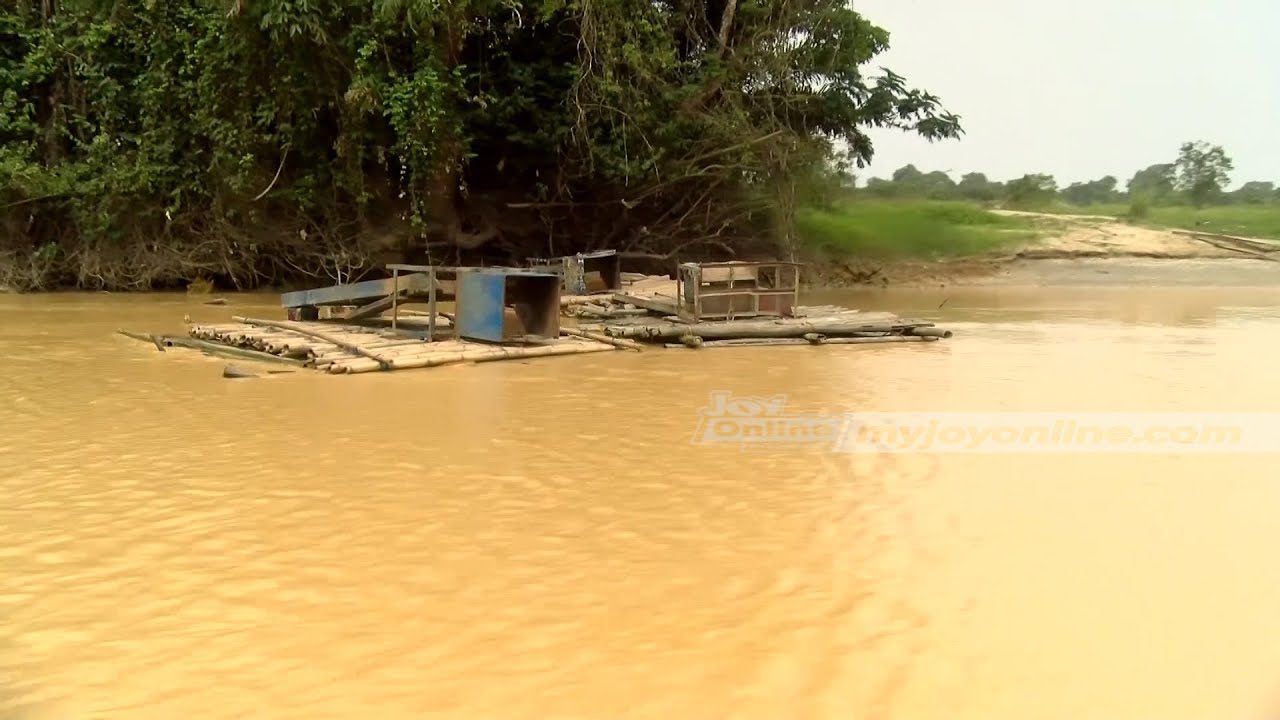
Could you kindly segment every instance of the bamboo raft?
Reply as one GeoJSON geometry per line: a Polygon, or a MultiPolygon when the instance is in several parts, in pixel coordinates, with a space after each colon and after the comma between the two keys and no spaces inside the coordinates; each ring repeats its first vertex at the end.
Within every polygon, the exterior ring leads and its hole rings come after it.
{"type": "Polygon", "coordinates": [[[378,328],[328,322],[282,321],[236,318],[234,323],[190,326],[189,334],[196,339],[225,346],[299,360],[304,366],[334,374],[344,374],[431,367],[463,362],[480,362],[634,349],[631,345],[612,342],[614,338],[581,337],[575,334],[535,344],[519,345],[498,345],[453,339],[432,341],[378,328]]]}
{"type": "MultiPolygon", "coordinates": [[[[675,279],[622,273],[623,290],[560,298],[561,315],[576,319],[576,326],[559,328],[560,337],[518,335],[500,343],[463,340],[453,335],[453,314],[432,309],[432,333],[423,332],[423,314],[402,308],[397,324],[367,313],[321,320],[280,320],[233,317],[231,322],[189,325],[188,337],[160,336],[119,331],[125,336],[154,343],[159,350],[182,346],[216,356],[278,363],[336,374],[348,374],[441,366],[455,363],[482,362],[624,350],[636,351],[645,348],[693,348],[934,342],[953,334],[930,323],[908,321],[888,313],[862,312],[834,306],[797,306],[784,315],[687,322],[675,315],[675,279]]],[[[229,367],[225,377],[254,377],[253,373],[229,367]]]]}

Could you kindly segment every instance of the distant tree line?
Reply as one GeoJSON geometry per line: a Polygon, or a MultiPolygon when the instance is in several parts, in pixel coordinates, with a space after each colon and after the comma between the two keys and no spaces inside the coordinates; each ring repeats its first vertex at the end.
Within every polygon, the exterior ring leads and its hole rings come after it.
{"type": "Polygon", "coordinates": [[[1122,188],[1119,178],[1108,176],[1087,182],[1076,182],[1062,188],[1051,174],[1029,174],[1006,182],[994,181],[978,171],[964,174],[958,182],[942,171],[924,172],[910,164],[896,170],[890,179],[871,178],[860,192],[880,198],[964,200],[985,204],[1027,208],[1042,207],[1059,202],[1078,206],[1129,203],[1138,211],[1147,206],[1237,204],[1280,204],[1280,189],[1272,181],[1249,181],[1232,191],[1226,191],[1235,165],[1223,149],[1203,142],[1188,142],[1182,146],[1175,162],[1156,164],[1136,172],[1122,188]]]}

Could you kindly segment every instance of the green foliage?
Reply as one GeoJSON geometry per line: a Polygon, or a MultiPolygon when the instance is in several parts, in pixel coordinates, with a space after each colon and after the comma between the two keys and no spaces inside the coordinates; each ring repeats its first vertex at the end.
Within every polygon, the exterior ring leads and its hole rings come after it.
{"type": "Polygon", "coordinates": [[[1140,221],[1146,219],[1150,214],[1151,204],[1149,198],[1144,195],[1135,195],[1131,200],[1126,216],[1129,220],[1140,221]]]}
{"type": "Polygon", "coordinates": [[[1145,197],[1153,204],[1160,204],[1166,202],[1172,197],[1175,187],[1176,175],[1174,163],[1153,165],[1137,172],[1128,183],[1127,188],[1131,197],[1140,195],[1145,197]]]}
{"type": "Polygon", "coordinates": [[[985,204],[995,202],[1003,196],[1005,189],[1003,183],[990,181],[984,173],[972,172],[964,175],[957,187],[957,192],[959,196],[968,200],[985,204]]]}
{"type": "Polygon", "coordinates": [[[1044,174],[1028,174],[1006,184],[1006,196],[1007,204],[1011,207],[1023,209],[1043,208],[1052,204],[1057,196],[1057,184],[1052,176],[1044,174]]]}
{"type": "Polygon", "coordinates": [[[1121,192],[1118,178],[1110,176],[1087,182],[1076,182],[1059,191],[1052,175],[1030,174],[1006,183],[992,182],[981,172],[966,173],[958,184],[943,172],[923,172],[911,164],[896,170],[890,179],[870,178],[861,193],[865,197],[885,199],[923,199],[946,200],[961,199],[986,205],[996,204],[1014,208],[1053,211],[1058,203],[1096,214],[1124,214],[1136,211],[1138,217],[1151,208],[1190,202],[1198,205],[1240,203],[1257,205],[1280,202],[1280,190],[1270,181],[1248,181],[1232,193],[1221,192],[1227,180],[1225,170],[1231,163],[1221,149],[1203,144],[1184,144],[1181,162],[1152,165],[1138,172],[1127,182],[1127,192],[1121,192]],[[1114,213],[1107,206],[1121,206],[1114,213]],[[1195,177],[1203,178],[1197,187],[1195,177]]]}
{"type": "Polygon", "coordinates": [[[805,209],[798,214],[797,225],[802,244],[810,253],[838,258],[863,257],[888,260],[899,259],[933,259],[983,254],[1033,239],[1038,234],[1032,221],[1022,218],[998,215],[964,202],[909,201],[864,199],[847,202],[829,210],[805,209]]]}
{"type": "Polygon", "coordinates": [[[1243,184],[1240,188],[1230,194],[1230,201],[1256,205],[1267,203],[1276,200],[1280,200],[1280,195],[1277,191],[1275,183],[1267,181],[1252,181],[1243,184]]]}
{"type": "MultiPolygon", "coordinates": [[[[1083,208],[1092,214],[1124,218],[1150,227],[1183,229],[1259,238],[1280,240],[1280,204],[1226,204],[1198,209],[1188,205],[1154,205],[1140,195],[1128,205],[1114,204],[1091,206],[1083,208]]],[[[1069,206],[1058,206],[1047,210],[1054,213],[1072,214],[1079,213],[1082,208],[1069,206]]]]}
{"type": "Polygon", "coordinates": [[[1226,154],[1221,146],[1212,146],[1205,142],[1189,142],[1182,145],[1178,159],[1175,165],[1177,174],[1176,188],[1186,194],[1196,208],[1202,207],[1212,199],[1220,195],[1230,178],[1230,173],[1234,168],[1233,162],[1226,154]]]}
{"type": "Polygon", "coordinates": [[[58,4],[18,0],[0,7],[0,268],[34,267],[26,276],[0,279],[19,286],[149,287],[205,276],[247,287],[301,275],[343,278],[370,268],[381,251],[487,253],[503,261],[601,246],[665,255],[678,251],[740,253],[789,239],[794,211],[833,163],[839,140],[853,165],[864,166],[873,154],[866,129],[892,126],[936,140],[959,136],[959,120],[892,72],[869,74],[868,65],[887,48],[889,34],[838,0],[797,3],[649,0],[474,0],[443,4],[424,0],[209,2],[202,0],[62,0],[58,4]]]}
{"type": "Polygon", "coordinates": [[[1069,203],[1077,205],[1086,205],[1115,202],[1119,201],[1123,196],[1117,191],[1118,179],[1112,176],[1108,176],[1086,183],[1076,182],[1060,192],[1062,199],[1069,203]]]}
{"type": "Polygon", "coordinates": [[[1241,236],[1280,240],[1280,205],[1225,205],[1198,209],[1186,206],[1177,206],[1153,208],[1147,220],[1148,224],[1164,227],[1187,229],[1241,236]]]}

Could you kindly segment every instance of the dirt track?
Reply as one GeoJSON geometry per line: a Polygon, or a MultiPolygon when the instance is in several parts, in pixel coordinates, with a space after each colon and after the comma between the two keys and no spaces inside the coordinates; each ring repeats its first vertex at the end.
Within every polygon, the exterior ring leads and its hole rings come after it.
{"type": "Polygon", "coordinates": [[[1132,257],[1179,259],[1248,258],[1278,260],[1274,257],[1266,258],[1267,252],[1275,253],[1280,250],[1280,243],[1244,238],[1235,238],[1204,233],[1146,228],[1120,222],[1113,218],[1082,215],[1060,215],[1007,211],[996,211],[1001,214],[1037,218],[1055,227],[1055,232],[1019,250],[1015,256],[1022,259],[1049,258],[1132,257]]]}

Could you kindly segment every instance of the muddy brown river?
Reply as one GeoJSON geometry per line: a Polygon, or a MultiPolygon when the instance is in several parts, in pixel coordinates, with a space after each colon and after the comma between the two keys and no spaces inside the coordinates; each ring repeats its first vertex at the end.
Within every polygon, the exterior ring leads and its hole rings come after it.
{"type": "Polygon", "coordinates": [[[184,296],[0,295],[0,717],[6,720],[437,718],[515,719],[830,718],[1017,720],[1264,718],[1280,699],[1280,479],[1276,455],[1158,453],[844,454],[806,448],[745,449],[692,444],[700,410],[714,391],[785,398],[789,410],[811,414],[896,410],[981,411],[1280,411],[1280,286],[1125,286],[1109,271],[1097,287],[1069,283],[826,293],[815,298],[944,322],[957,336],[929,344],[625,352],[353,376],[297,373],[235,381],[221,379],[222,362],[117,337],[115,329],[180,332],[184,313],[201,322],[246,313],[280,317],[271,296],[231,296],[231,307],[208,307],[184,296]]]}

